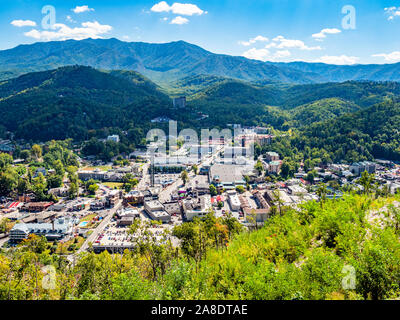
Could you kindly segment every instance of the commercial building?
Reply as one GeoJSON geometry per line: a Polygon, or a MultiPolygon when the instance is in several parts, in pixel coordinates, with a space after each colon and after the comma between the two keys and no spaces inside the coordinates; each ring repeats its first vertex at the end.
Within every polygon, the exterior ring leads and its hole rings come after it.
{"type": "Polygon", "coordinates": [[[366,171],[370,174],[372,174],[376,172],[376,164],[372,162],[367,161],[363,161],[365,162],[354,163],[350,166],[349,170],[355,175],[360,175],[364,172],[366,171]]]}
{"type": "Polygon", "coordinates": [[[210,211],[212,208],[211,197],[208,195],[207,195],[197,198],[184,200],[182,205],[185,218],[188,221],[193,221],[194,218],[197,217],[201,218],[206,216],[210,211]]]}
{"type": "Polygon", "coordinates": [[[145,210],[150,217],[154,220],[158,221],[162,221],[163,223],[167,223],[171,221],[171,215],[167,212],[166,211],[163,205],[157,200],[152,200],[154,201],[146,201],[144,202],[144,206],[145,210]]]}
{"type": "Polygon", "coordinates": [[[117,213],[117,220],[118,218],[117,225],[120,226],[128,226],[132,225],[135,219],[140,218],[140,214],[139,214],[138,210],[132,208],[129,208],[117,213]]]}
{"type": "Polygon", "coordinates": [[[244,196],[243,195],[239,196],[239,198],[241,205],[242,210],[244,215],[247,222],[251,224],[256,223],[262,223],[266,221],[269,217],[270,212],[270,208],[263,197],[262,197],[261,193],[258,192],[254,194],[254,195],[257,200],[256,201],[258,205],[258,207],[252,207],[249,203],[248,199],[244,196]]]}
{"type": "Polygon", "coordinates": [[[11,229],[10,234],[10,242],[18,242],[28,238],[29,234],[34,234],[40,236],[45,236],[49,240],[59,240],[63,238],[68,235],[71,235],[73,230],[73,220],[69,218],[61,218],[56,220],[52,223],[18,223],[11,229]]]}
{"type": "Polygon", "coordinates": [[[108,141],[112,141],[118,143],[120,142],[120,138],[119,135],[110,135],[112,136],[108,136],[107,139],[108,141]]]}
{"type": "Polygon", "coordinates": [[[135,190],[133,190],[124,196],[123,200],[123,204],[126,205],[137,205],[144,204],[144,194],[139,191],[135,190]]]}
{"type": "Polygon", "coordinates": [[[97,170],[84,170],[78,171],[78,178],[83,181],[87,181],[93,179],[93,180],[104,181],[105,179],[106,173],[107,172],[96,169],[97,170]]]}
{"type": "Polygon", "coordinates": [[[279,159],[279,155],[275,152],[267,152],[265,156],[265,157],[268,162],[274,161],[278,161],[279,159]]]}
{"type": "Polygon", "coordinates": [[[211,166],[209,173],[209,179],[210,183],[214,184],[218,188],[228,190],[232,190],[236,188],[236,186],[244,186],[247,184],[244,180],[242,172],[244,168],[240,166],[234,165],[218,164],[211,166]]]}
{"type": "Polygon", "coordinates": [[[291,195],[297,196],[301,196],[306,194],[309,192],[306,189],[298,185],[287,186],[288,192],[291,195]]]}
{"type": "Polygon", "coordinates": [[[239,198],[236,192],[237,191],[231,190],[227,192],[228,196],[228,200],[232,211],[239,211],[241,208],[241,203],[239,198]]]}
{"type": "Polygon", "coordinates": [[[39,212],[43,211],[47,209],[54,204],[52,203],[54,202],[32,202],[25,204],[22,209],[29,212],[39,212]]]}

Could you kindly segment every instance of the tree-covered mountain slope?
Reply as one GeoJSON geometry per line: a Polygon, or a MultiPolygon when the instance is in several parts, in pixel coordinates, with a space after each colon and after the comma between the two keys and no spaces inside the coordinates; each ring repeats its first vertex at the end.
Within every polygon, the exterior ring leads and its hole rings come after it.
{"type": "Polygon", "coordinates": [[[28,74],[21,77],[0,83],[0,124],[8,130],[15,132],[17,137],[44,141],[54,139],[74,138],[79,139],[85,138],[89,130],[95,130],[107,127],[117,127],[123,129],[133,123],[142,126],[155,116],[163,115],[171,105],[170,98],[160,92],[154,84],[137,73],[116,71],[106,73],[98,71],[89,67],[75,66],[59,68],[55,70],[28,74]]]}
{"type": "Polygon", "coordinates": [[[276,140],[271,148],[278,152],[284,157],[289,157],[297,151],[308,154],[313,150],[316,150],[315,154],[326,154],[325,158],[335,162],[339,162],[343,161],[350,163],[365,160],[371,160],[376,158],[400,161],[400,134],[399,130],[400,122],[400,103],[390,100],[384,102],[361,110],[354,113],[348,113],[337,118],[315,123],[301,128],[293,133],[291,137],[285,136],[276,140]]]}

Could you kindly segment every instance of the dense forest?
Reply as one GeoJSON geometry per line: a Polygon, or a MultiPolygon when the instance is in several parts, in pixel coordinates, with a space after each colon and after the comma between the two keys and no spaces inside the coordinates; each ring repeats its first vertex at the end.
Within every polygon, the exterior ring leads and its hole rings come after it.
{"type": "Polygon", "coordinates": [[[400,104],[389,100],[384,102],[354,113],[348,113],[332,120],[313,123],[298,130],[293,131],[291,135],[287,135],[276,139],[271,147],[270,147],[284,156],[290,157],[300,152],[304,153],[307,150],[318,150],[319,153],[326,153],[330,161],[337,162],[344,161],[348,163],[364,160],[383,159],[387,159],[396,161],[400,161],[400,138],[398,129],[400,124],[400,104]]]}
{"type": "Polygon", "coordinates": [[[305,85],[294,85],[266,82],[248,82],[213,76],[190,76],[161,88],[138,73],[131,71],[100,71],[89,67],[73,66],[49,71],[28,74],[0,83],[0,137],[5,137],[7,131],[15,132],[15,138],[35,142],[72,138],[77,141],[90,141],[84,149],[84,155],[95,155],[104,160],[109,160],[114,156],[122,153],[126,154],[143,144],[148,130],[158,127],[168,133],[168,123],[150,123],[155,117],[168,117],[177,121],[179,130],[190,127],[199,130],[203,128],[226,128],[229,124],[238,123],[244,126],[269,126],[279,131],[290,132],[276,139],[273,148],[284,156],[309,149],[320,149],[322,153],[327,153],[331,161],[344,161],[349,162],[374,158],[399,159],[397,134],[398,110],[397,100],[400,93],[400,84],[392,82],[352,82],[305,85]],[[172,109],[171,96],[186,95],[188,102],[185,111],[172,109]],[[103,144],[98,141],[112,134],[119,134],[122,143],[115,146],[111,143],[103,144]]]}
{"type": "Polygon", "coordinates": [[[56,70],[29,74],[0,84],[0,124],[10,131],[15,132],[18,138],[46,141],[54,139],[61,140],[68,138],[79,140],[90,138],[90,131],[103,130],[107,128],[118,128],[122,131],[137,128],[148,128],[151,119],[170,107],[170,101],[168,97],[157,90],[153,83],[134,72],[101,72],[91,68],[78,66],[61,68],[56,70]]]}
{"type": "MultiPolygon", "coordinates": [[[[233,218],[217,218],[210,214],[203,220],[198,220],[174,228],[173,234],[181,240],[181,248],[175,249],[168,242],[160,247],[151,236],[147,242],[138,240],[135,252],[127,252],[118,255],[82,253],[72,262],[63,255],[51,254],[52,246],[43,239],[33,236],[18,247],[0,254],[0,299],[9,299],[186,299],[267,299],[290,300],[315,299],[398,299],[400,295],[400,243],[399,239],[400,213],[396,198],[375,198],[374,194],[362,195],[348,194],[341,200],[326,200],[306,203],[297,210],[284,208],[268,220],[262,228],[244,231],[233,218]],[[47,289],[41,285],[43,279],[53,285],[47,289]]],[[[137,222],[132,227],[131,232],[145,231],[149,226],[137,222]]]]}

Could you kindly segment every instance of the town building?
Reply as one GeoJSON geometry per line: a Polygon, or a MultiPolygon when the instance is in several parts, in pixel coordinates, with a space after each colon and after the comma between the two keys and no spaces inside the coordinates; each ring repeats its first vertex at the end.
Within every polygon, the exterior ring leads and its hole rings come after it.
{"type": "Polygon", "coordinates": [[[266,221],[269,217],[270,212],[270,208],[263,197],[262,197],[261,193],[257,192],[254,196],[256,197],[261,196],[258,201],[255,201],[258,203],[258,207],[252,207],[249,203],[248,198],[243,195],[239,196],[239,199],[241,204],[241,208],[243,212],[245,218],[247,222],[251,224],[256,223],[262,223],[266,221]]]}
{"type": "Polygon", "coordinates": [[[273,161],[269,162],[268,167],[268,173],[279,174],[281,168],[282,162],[278,160],[279,161],[273,161]]]}
{"type": "Polygon", "coordinates": [[[19,242],[25,239],[27,239],[30,234],[34,234],[38,236],[45,236],[49,240],[58,240],[62,239],[66,236],[72,234],[73,228],[73,220],[69,218],[60,218],[51,223],[18,223],[11,229],[10,234],[10,242],[19,242]]]}
{"type": "Polygon", "coordinates": [[[162,204],[157,200],[154,200],[150,201],[145,201],[144,204],[144,208],[146,212],[150,217],[152,219],[157,221],[161,221],[164,223],[169,223],[171,220],[171,215],[167,212],[166,211],[164,205],[162,204]]]}
{"type": "Polygon", "coordinates": [[[116,143],[119,143],[120,142],[120,138],[119,135],[111,135],[107,137],[107,141],[112,141],[116,143]]]}
{"type": "Polygon", "coordinates": [[[182,205],[185,218],[188,221],[192,221],[196,217],[201,218],[206,216],[212,209],[211,197],[209,195],[205,195],[198,198],[188,199],[183,201],[183,205],[182,205]]]}
{"type": "Polygon", "coordinates": [[[372,162],[366,161],[362,162],[354,163],[350,166],[350,169],[349,169],[354,175],[358,176],[362,174],[362,173],[366,171],[370,174],[372,174],[376,172],[376,164],[372,162]]]}
{"type": "Polygon", "coordinates": [[[139,205],[144,204],[144,194],[139,191],[135,190],[133,190],[124,196],[123,200],[123,204],[126,206],[127,205],[139,205]]]}
{"type": "Polygon", "coordinates": [[[241,203],[239,198],[235,190],[231,190],[227,192],[228,197],[228,201],[230,205],[232,211],[239,211],[241,208],[241,203]]]}
{"type": "Polygon", "coordinates": [[[216,164],[211,167],[209,173],[209,179],[210,183],[214,184],[218,189],[232,190],[239,186],[245,186],[246,184],[243,177],[242,173],[244,169],[242,166],[221,164],[216,164]]]}
{"type": "Polygon", "coordinates": [[[265,156],[265,157],[268,162],[277,161],[279,160],[279,154],[275,152],[267,152],[265,156]]]}
{"type": "Polygon", "coordinates": [[[124,227],[129,226],[133,224],[134,220],[140,218],[140,215],[137,209],[130,208],[126,208],[126,209],[116,214],[117,218],[117,225],[120,226],[124,227]]]}
{"type": "Polygon", "coordinates": [[[23,210],[30,212],[41,212],[47,209],[54,204],[52,203],[54,202],[31,202],[25,204],[22,209],[23,210]]]}

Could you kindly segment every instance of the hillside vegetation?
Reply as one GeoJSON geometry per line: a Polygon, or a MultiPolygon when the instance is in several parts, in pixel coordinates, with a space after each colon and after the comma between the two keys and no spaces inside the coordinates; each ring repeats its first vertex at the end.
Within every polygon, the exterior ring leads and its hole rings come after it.
{"type": "Polygon", "coordinates": [[[400,124],[400,104],[389,100],[384,102],[354,113],[349,113],[332,120],[322,122],[318,122],[302,128],[291,135],[279,138],[274,142],[271,148],[279,152],[284,156],[291,156],[298,152],[304,152],[312,150],[319,150],[320,153],[328,153],[327,156],[332,162],[339,162],[343,160],[349,163],[364,160],[383,159],[398,161],[400,160],[400,138],[398,129],[400,124]]]}
{"type": "MultiPolygon", "coordinates": [[[[400,84],[391,82],[350,82],[292,86],[273,83],[248,82],[219,77],[201,76],[188,77],[167,87],[160,87],[145,77],[133,71],[122,70],[100,71],[89,67],[73,66],[47,71],[27,74],[7,81],[0,82],[0,135],[4,137],[7,130],[15,133],[16,138],[37,141],[71,138],[78,141],[88,140],[93,137],[104,138],[110,133],[117,133],[130,149],[142,143],[148,130],[155,127],[168,131],[168,124],[150,123],[153,118],[165,116],[178,121],[179,128],[225,128],[230,124],[237,123],[250,126],[269,126],[282,131],[291,130],[291,135],[277,139],[272,148],[279,152],[282,157],[290,157],[298,151],[303,152],[307,149],[318,149],[331,161],[339,162],[343,160],[348,162],[376,158],[399,160],[398,119],[398,106],[396,102],[400,93],[400,84]],[[175,96],[179,94],[188,94],[187,110],[172,110],[172,100],[165,92],[175,96]],[[182,85],[181,91],[175,91],[182,85]]],[[[91,148],[84,149],[92,154],[101,144],[93,140],[91,148]]],[[[113,152],[102,152],[110,155],[103,158],[109,158],[113,152]]]]}
{"type": "Polygon", "coordinates": [[[135,126],[141,128],[148,126],[151,119],[168,111],[171,103],[169,98],[158,90],[154,84],[137,73],[132,72],[114,71],[106,73],[98,71],[89,67],[74,66],[48,71],[28,74],[17,78],[0,83],[0,124],[10,131],[15,132],[17,137],[21,138],[45,141],[56,139],[74,138],[79,140],[88,137],[89,130],[101,130],[106,127],[120,128],[121,130],[131,128],[135,126]]]}
{"type": "Polygon", "coordinates": [[[371,195],[346,195],[343,200],[328,200],[321,203],[311,202],[305,204],[297,211],[287,208],[266,222],[263,228],[252,232],[240,230],[230,218],[218,219],[209,216],[203,221],[196,221],[176,228],[174,232],[182,241],[182,248],[177,251],[168,245],[139,244],[137,252],[126,252],[122,255],[82,253],[74,266],[68,264],[63,256],[49,255],[46,242],[34,237],[25,242],[17,249],[0,254],[0,299],[123,299],[276,299],[280,300],[303,299],[397,299],[400,295],[400,243],[399,239],[400,225],[399,203],[392,198],[375,198],[371,195]],[[54,289],[48,290],[35,286],[36,278],[41,281],[44,275],[38,270],[45,265],[55,266],[57,277],[54,289]]]}

